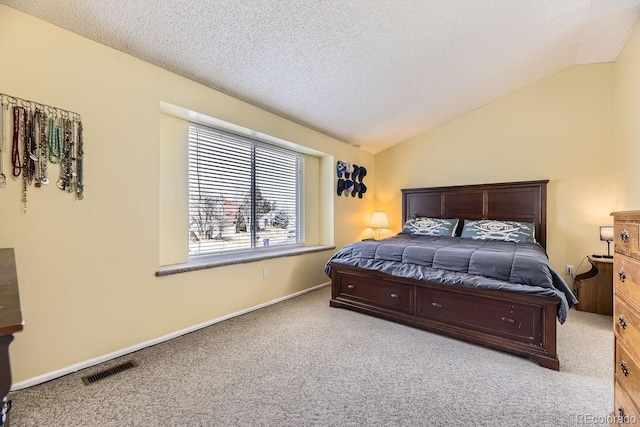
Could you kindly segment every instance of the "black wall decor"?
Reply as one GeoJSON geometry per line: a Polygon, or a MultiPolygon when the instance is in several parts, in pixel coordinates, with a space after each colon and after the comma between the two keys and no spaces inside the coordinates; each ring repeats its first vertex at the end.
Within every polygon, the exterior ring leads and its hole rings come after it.
{"type": "Polygon", "coordinates": [[[358,165],[338,160],[336,164],[336,170],[338,178],[337,185],[337,196],[356,197],[362,199],[363,195],[367,191],[367,187],[363,181],[367,173],[367,169],[363,166],[358,166],[358,165]]]}

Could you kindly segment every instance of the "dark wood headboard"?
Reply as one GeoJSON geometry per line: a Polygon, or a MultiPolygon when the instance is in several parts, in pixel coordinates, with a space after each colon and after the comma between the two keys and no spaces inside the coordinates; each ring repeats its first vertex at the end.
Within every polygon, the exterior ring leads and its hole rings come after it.
{"type": "MultiPolygon", "coordinates": [[[[542,247],[546,248],[546,187],[548,180],[470,185],[423,188],[402,189],[403,225],[409,217],[416,216],[442,218],[475,219],[488,219],[507,220],[534,223],[535,229],[535,238],[542,247]]],[[[458,236],[462,227],[462,220],[457,231],[458,236]]]]}

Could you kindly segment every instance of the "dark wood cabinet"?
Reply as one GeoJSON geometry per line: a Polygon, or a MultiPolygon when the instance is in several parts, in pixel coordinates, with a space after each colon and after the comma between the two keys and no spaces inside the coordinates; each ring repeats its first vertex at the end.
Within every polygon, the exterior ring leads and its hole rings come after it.
{"type": "Polygon", "coordinates": [[[460,286],[451,286],[391,276],[378,272],[340,264],[331,263],[332,293],[331,306],[346,308],[423,329],[440,333],[464,340],[528,357],[545,367],[558,370],[559,366],[556,349],[556,309],[559,299],[540,295],[468,288],[460,286]]]}
{"type": "Polygon", "coordinates": [[[576,276],[574,281],[576,293],[579,302],[576,306],[577,310],[612,316],[613,312],[613,259],[603,258],[596,258],[591,256],[587,258],[592,267],[589,271],[576,276]]]}
{"type": "Polygon", "coordinates": [[[13,249],[0,249],[0,396],[2,399],[2,406],[0,409],[0,426],[4,426],[8,425],[8,414],[10,407],[10,401],[6,400],[11,387],[11,372],[9,354],[9,345],[13,340],[13,334],[22,330],[23,326],[19,297],[15,258],[13,249]]]}

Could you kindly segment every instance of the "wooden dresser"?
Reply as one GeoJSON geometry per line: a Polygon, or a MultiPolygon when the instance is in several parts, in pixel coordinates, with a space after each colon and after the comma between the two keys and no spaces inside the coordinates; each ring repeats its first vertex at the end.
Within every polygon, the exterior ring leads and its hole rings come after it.
{"type": "Polygon", "coordinates": [[[614,400],[613,425],[629,425],[630,421],[640,419],[640,236],[640,211],[628,211],[626,212],[614,212],[614,237],[615,247],[613,270],[614,297],[613,306],[614,336],[614,400]]]}

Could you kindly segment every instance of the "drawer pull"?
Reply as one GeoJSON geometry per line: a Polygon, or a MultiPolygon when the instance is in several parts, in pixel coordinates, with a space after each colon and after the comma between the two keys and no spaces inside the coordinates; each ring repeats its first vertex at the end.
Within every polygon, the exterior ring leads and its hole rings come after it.
{"type": "Polygon", "coordinates": [[[399,299],[401,297],[397,294],[395,293],[391,293],[393,294],[390,294],[391,298],[399,299]]]}
{"type": "Polygon", "coordinates": [[[618,320],[619,323],[622,328],[622,329],[626,329],[627,323],[625,318],[623,317],[625,316],[620,316],[618,320]]]}
{"type": "Polygon", "coordinates": [[[623,407],[619,407],[618,410],[619,415],[621,418],[625,418],[625,412],[623,407]]]}
{"type": "Polygon", "coordinates": [[[509,323],[515,323],[515,319],[507,317],[501,317],[501,320],[509,323]]]}
{"type": "Polygon", "coordinates": [[[347,287],[349,289],[355,289],[355,285],[351,284],[348,284],[347,287]]]}
{"type": "Polygon", "coordinates": [[[625,229],[623,229],[620,234],[619,236],[623,243],[625,243],[628,241],[629,237],[629,232],[625,229]]]}
{"type": "Polygon", "coordinates": [[[625,282],[626,278],[626,274],[624,270],[622,268],[618,274],[620,282],[625,282]]]}
{"type": "Polygon", "coordinates": [[[620,368],[625,377],[629,376],[630,374],[629,368],[628,367],[626,363],[624,361],[620,363],[620,368]]]}
{"type": "Polygon", "coordinates": [[[431,303],[433,307],[438,308],[443,308],[443,305],[439,303],[435,302],[433,302],[431,303]]]}

